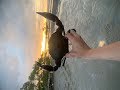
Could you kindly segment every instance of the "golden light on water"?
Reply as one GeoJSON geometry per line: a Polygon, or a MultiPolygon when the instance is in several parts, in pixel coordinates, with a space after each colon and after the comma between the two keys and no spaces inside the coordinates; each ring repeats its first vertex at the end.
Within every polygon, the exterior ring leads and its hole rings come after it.
{"type": "Polygon", "coordinates": [[[46,27],[46,22],[47,22],[45,18],[44,19],[43,21],[44,23],[43,27],[44,25],[43,29],[42,34],[42,40],[41,45],[42,43],[41,47],[42,45],[41,50],[41,54],[45,54],[43,53],[47,52],[47,40],[46,27]]]}
{"type": "MultiPolygon", "coordinates": [[[[46,19],[38,14],[36,14],[36,32],[38,32],[40,36],[40,44],[39,44],[41,48],[41,50],[39,49],[40,50],[40,54],[38,55],[45,53],[47,50],[47,45],[48,47],[47,43],[46,32],[46,27],[45,29],[46,25],[46,21],[47,23],[46,19]]],[[[35,11],[38,12],[47,12],[47,0],[35,0],[35,11]]]]}
{"type": "Polygon", "coordinates": [[[46,38],[45,31],[43,31],[42,42],[42,44],[41,53],[45,51],[46,49],[46,38]]]}
{"type": "Polygon", "coordinates": [[[46,28],[47,30],[46,26],[43,30],[42,36],[42,40],[41,47],[42,45],[41,50],[41,54],[47,53],[48,51],[48,35],[46,34],[49,34],[45,32],[47,32],[46,28]]]}

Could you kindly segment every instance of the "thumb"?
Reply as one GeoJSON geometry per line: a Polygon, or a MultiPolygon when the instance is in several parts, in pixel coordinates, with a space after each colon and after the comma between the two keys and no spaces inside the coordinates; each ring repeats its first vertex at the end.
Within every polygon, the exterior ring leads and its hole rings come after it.
{"type": "Polygon", "coordinates": [[[72,33],[68,33],[64,36],[67,38],[68,38],[68,40],[72,43],[74,40],[74,35],[73,37],[72,33]]]}

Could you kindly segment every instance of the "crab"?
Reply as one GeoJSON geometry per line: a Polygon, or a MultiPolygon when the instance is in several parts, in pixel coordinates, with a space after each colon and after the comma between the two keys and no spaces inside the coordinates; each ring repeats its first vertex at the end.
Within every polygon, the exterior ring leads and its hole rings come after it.
{"type": "MultiPolygon", "coordinates": [[[[64,66],[65,62],[66,59],[65,54],[69,52],[69,46],[68,48],[69,44],[68,46],[68,40],[65,36],[65,32],[64,27],[62,23],[57,16],[51,13],[45,12],[37,12],[38,14],[46,18],[47,19],[51,20],[51,21],[55,22],[58,27],[56,30],[51,36],[48,42],[49,53],[54,60],[55,62],[55,66],[47,65],[42,65],[38,62],[37,61],[37,65],[44,69],[48,71],[54,71],[58,70],[58,69],[61,65],[61,62],[63,62],[63,65],[62,66],[64,66]]],[[[70,30],[67,31],[70,32],[70,30]]],[[[75,32],[75,29],[74,30],[75,32]]]]}

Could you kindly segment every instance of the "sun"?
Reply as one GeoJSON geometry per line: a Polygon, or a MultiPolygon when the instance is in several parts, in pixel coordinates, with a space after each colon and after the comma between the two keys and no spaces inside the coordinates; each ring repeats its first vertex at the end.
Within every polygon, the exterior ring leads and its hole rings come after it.
{"type": "Polygon", "coordinates": [[[41,53],[44,52],[45,52],[46,48],[46,38],[45,29],[43,32],[42,40],[42,44],[41,53]]]}

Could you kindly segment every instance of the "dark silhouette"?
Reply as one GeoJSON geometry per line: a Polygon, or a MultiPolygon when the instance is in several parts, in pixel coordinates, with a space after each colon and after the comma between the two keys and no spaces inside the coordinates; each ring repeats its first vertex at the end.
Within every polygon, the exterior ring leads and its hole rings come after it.
{"type": "Polygon", "coordinates": [[[56,71],[61,65],[62,59],[63,61],[63,65],[64,67],[65,60],[66,58],[64,57],[66,53],[67,53],[69,52],[68,47],[68,40],[65,36],[65,32],[64,27],[62,23],[58,18],[58,17],[51,13],[45,12],[36,12],[39,14],[48,19],[53,21],[54,22],[55,22],[58,27],[55,33],[52,34],[50,38],[48,43],[49,45],[49,53],[51,56],[55,61],[56,66],[52,67],[54,66],[48,65],[41,65],[38,61],[37,63],[40,67],[48,71],[56,71]]]}

